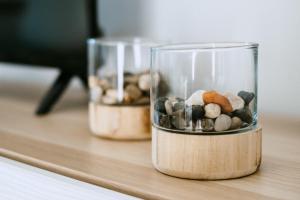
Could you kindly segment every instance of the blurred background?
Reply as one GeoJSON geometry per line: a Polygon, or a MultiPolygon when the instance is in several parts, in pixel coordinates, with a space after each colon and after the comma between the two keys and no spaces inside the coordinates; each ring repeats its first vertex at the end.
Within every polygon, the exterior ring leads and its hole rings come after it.
{"type": "MultiPolygon", "coordinates": [[[[209,42],[242,41],[256,42],[260,44],[259,55],[259,90],[258,103],[260,112],[278,115],[288,115],[300,117],[300,60],[298,56],[300,44],[300,0],[246,0],[242,1],[234,0],[221,1],[215,0],[187,0],[183,1],[177,0],[153,0],[149,1],[133,0],[99,0],[97,5],[98,11],[98,23],[105,36],[139,36],[161,40],[176,42],[209,42]]],[[[29,85],[42,82],[48,84],[53,81],[59,71],[55,69],[48,69],[11,67],[12,64],[0,63],[0,79],[20,81],[29,85]]],[[[72,83],[75,87],[80,87],[79,80],[75,79],[72,83]]],[[[0,89],[4,87],[0,85],[0,89]]]]}

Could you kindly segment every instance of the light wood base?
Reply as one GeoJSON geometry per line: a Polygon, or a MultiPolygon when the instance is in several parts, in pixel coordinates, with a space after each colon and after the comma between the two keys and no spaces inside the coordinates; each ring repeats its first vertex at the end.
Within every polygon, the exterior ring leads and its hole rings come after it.
{"type": "Polygon", "coordinates": [[[254,173],[259,168],[261,161],[261,151],[262,129],[260,128],[242,133],[222,135],[191,135],[174,133],[162,130],[152,126],[152,162],[156,169],[163,173],[176,177],[192,179],[202,179],[211,180],[235,178],[245,176],[254,173]]]}
{"type": "Polygon", "coordinates": [[[90,128],[95,135],[100,136],[105,138],[125,140],[130,140],[147,139],[151,138],[150,127],[151,129],[150,120],[150,106],[147,105],[143,106],[109,106],[98,104],[93,103],[89,103],[89,118],[90,128]]]}

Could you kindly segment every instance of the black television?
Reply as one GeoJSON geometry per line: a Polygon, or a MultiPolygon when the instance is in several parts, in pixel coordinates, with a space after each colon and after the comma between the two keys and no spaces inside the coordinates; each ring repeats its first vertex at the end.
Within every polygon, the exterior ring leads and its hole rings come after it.
{"type": "Polygon", "coordinates": [[[0,0],[0,62],[7,62],[31,65],[41,67],[41,66],[58,68],[61,72],[51,87],[42,99],[36,110],[36,115],[43,115],[49,112],[64,91],[73,76],[78,76],[87,87],[87,71],[86,42],[88,38],[101,36],[97,23],[97,4],[96,0],[0,0]]]}

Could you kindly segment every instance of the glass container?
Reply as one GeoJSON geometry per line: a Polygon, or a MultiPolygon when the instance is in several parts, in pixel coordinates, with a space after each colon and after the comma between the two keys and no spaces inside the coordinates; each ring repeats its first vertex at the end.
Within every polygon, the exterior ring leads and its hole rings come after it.
{"type": "Polygon", "coordinates": [[[150,138],[150,121],[149,117],[150,113],[149,107],[150,103],[150,90],[151,84],[150,69],[150,50],[155,44],[147,40],[136,38],[130,39],[92,39],[88,40],[88,54],[89,76],[90,101],[89,105],[90,125],[92,133],[104,137],[118,139],[141,139],[150,138]]]}
{"type": "MultiPolygon", "coordinates": [[[[155,166],[162,171],[166,169],[165,173],[186,178],[206,178],[203,176],[193,176],[191,171],[187,171],[185,175],[181,175],[184,168],[181,163],[185,163],[187,168],[195,169],[200,166],[213,167],[208,164],[215,161],[214,156],[226,158],[226,154],[210,155],[211,160],[206,160],[208,157],[201,158],[202,153],[209,152],[210,147],[214,153],[218,152],[216,148],[222,148],[229,144],[234,148],[239,143],[234,144],[234,137],[225,135],[238,135],[241,133],[257,132],[257,96],[257,60],[258,44],[252,43],[204,43],[202,44],[179,44],[160,46],[152,49],[151,74],[152,78],[151,97],[151,108],[152,132],[155,139],[153,145],[153,161],[155,166]],[[155,80],[158,75],[164,82],[168,91],[163,90],[157,85],[155,80]],[[199,166],[195,166],[195,160],[190,160],[190,166],[187,161],[195,155],[199,155],[199,166]],[[216,147],[211,143],[206,142],[217,141],[223,145],[216,147]],[[170,161],[169,165],[162,166],[166,158],[170,161]],[[174,169],[175,163],[178,161],[180,168],[174,169]],[[208,148],[200,151],[200,148],[208,148]],[[191,149],[189,154],[187,148],[191,149]],[[173,174],[176,170],[180,172],[173,174]],[[163,148],[158,145],[165,145],[163,148]],[[171,160],[174,155],[174,162],[171,160]]],[[[225,149],[218,149],[222,152],[227,152],[230,156],[234,156],[233,151],[231,154],[227,148],[225,149]]],[[[225,169],[221,172],[215,170],[215,174],[227,173],[225,169]]],[[[245,157],[247,157],[247,149],[245,149],[245,157]]]]}

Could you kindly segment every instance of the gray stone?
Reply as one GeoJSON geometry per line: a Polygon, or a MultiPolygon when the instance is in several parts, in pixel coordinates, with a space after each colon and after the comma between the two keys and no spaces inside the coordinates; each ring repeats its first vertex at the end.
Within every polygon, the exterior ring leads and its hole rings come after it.
{"type": "Polygon", "coordinates": [[[170,128],[172,127],[171,123],[170,116],[162,114],[160,114],[159,119],[159,125],[165,128],[170,128]]]}
{"type": "Polygon", "coordinates": [[[165,105],[165,101],[168,99],[165,97],[161,97],[157,99],[154,104],[154,109],[159,112],[164,114],[168,114],[166,112],[165,105]]]}
{"type": "Polygon", "coordinates": [[[185,108],[185,103],[182,101],[178,101],[180,102],[175,102],[173,106],[173,112],[175,112],[179,110],[184,110],[185,108]]]}
{"type": "Polygon", "coordinates": [[[246,106],[247,105],[248,105],[252,100],[255,96],[255,94],[251,92],[244,91],[240,91],[238,94],[238,96],[240,96],[244,101],[246,106]]]}
{"type": "Polygon", "coordinates": [[[241,126],[241,128],[245,128],[249,126],[249,124],[245,122],[243,122],[241,126]]]}
{"type": "Polygon", "coordinates": [[[186,109],[186,114],[190,120],[191,119],[194,122],[204,117],[205,113],[204,107],[199,105],[193,105],[191,106],[187,106],[186,109]]]}
{"type": "Polygon", "coordinates": [[[242,109],[240,109],[233,112],[233,115],[238,117],[243,121],[249,123],[249,124],[252,123],[252,114],[248,106],[246,106],[242,109]]]}
{"type": "Polygon", "coordinates": [[[171,117],[172,121],[172,125],[177,129],[185,129],[186,125],[186,122],[182,113],[183,112],[178,111],[180,112],[176,111],[179,113],[177,113],[171,117]]]}
{"type": "Polygon", "coordinates": [[[238,117],[232,117],[231,122],[230,130],[231,129],[236,129],[240,128],[242,124],[242,120],[238,117]]]}
{"type": "Polygon", "coordinates": [[[213,131],[214,129],[214,121],[213,119],[205,118],[201,120],[201,126],[203,131],[213,131]]]}
{"type": "Polygon", "coordinates": [[[231,119],[228,115],[222,114],[216,118],[214,127],[215,131],[224,131],[229,129],[231,125],[231,119]]]}
{"type": "Polygon", "coordinates": [[[205,116],[208,118],[213,118],[211,119],[218,117],[221,113],[221,107],[217,104],[212,103],[208,104],[204,107],[205,111],[205,116]]]}

